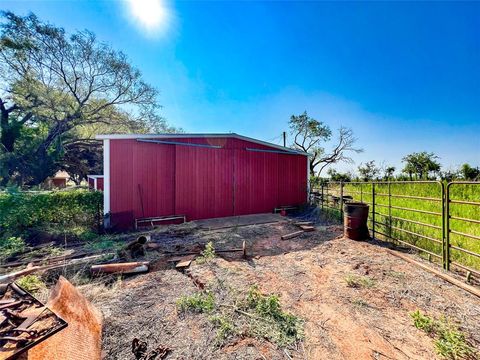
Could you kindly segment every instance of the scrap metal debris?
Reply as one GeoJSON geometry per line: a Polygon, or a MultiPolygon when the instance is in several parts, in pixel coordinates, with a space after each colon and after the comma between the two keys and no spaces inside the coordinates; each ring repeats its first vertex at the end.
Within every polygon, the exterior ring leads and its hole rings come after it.
{"type": "Polygon", "coordinates": [[[158,359],[161,360],[165,358],[172,350],[165,346],[161,345],[154,349],[148,352],[148,346],[146,342],[142,341],[135,337],[132,342],[132,352],[137,360],[154,360],[158,359]]]}
{"type": "Polygon", "coordinates": [[[9,359],[14,357],[45,340],[52,335],[66,327],[67,323],[34,297],[14,283],[2,285],[0,292],[0,359],[9,359]]]}

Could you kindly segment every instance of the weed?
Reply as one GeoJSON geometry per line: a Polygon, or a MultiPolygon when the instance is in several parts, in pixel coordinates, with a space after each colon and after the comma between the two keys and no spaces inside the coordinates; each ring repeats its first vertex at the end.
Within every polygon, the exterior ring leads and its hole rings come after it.
{"type": "Polygon", "coordinates": [[[364,301],[366,300],[360,299],[356,299],[352,301],[352,304],[359,307],[367,307],[369,306],[368,302],[364,301]]]}
{"type": "Polygon", "coordinates": [[[201,313],[211,313],[215,308],[215,299],[213,293],[209,292],[200,292],[194,294],[190,296],[183,296],[178,299],[176,303],[177,307],[181,312],[185,312],[189,311],[201,313]]]}
{"type": "Polygon", "coordinates": [[[211,260],[215,258],[216,254],[215,253],[215,249],[212,241],[209,241],[206,245],[204,250],[201,252],[201,256],[197,257],[196,261],[200,264],[207,263],[211,260]]]}
{"type": "Polygon", "coordinates": [[[436,332],[437,323],[431,317],[424,315],[418,310],[417,310],[409,315],[413,318],[414,325],[415,327],[427,333],[428,334],[432,334],[436,332]]]}
{"type": "Polygon", "coordinates": [[[16,281],[17,284],[24,289],[29,292],[33,293],[41,289],[46,287],[45,283],[36,275],[31,274],[22,277],[16,281]]]}
{"type": "Polygon", "coordinates": [[[253,310],[260,320],[252,321],[250,331],[254,336],[266,338],[274,342],[280,346],[287,346],[295,343],[304,338],[303,329],[303,321],[299,318],[289,313],[282,311],[278,295],[265,295],[261,294],[257,286],[253,285],[248,291],[245,302],[246,306],[245,310],[249,311],[253,310]]]}
{"type": "Polygon", "coordinates": [[[427,315],[421,314],[418,310],[410,314],[414,322],[414,326],[432,336],[435,337],[435,347],[438,354],[444,358],[453,360],[460,359],[469,359],[476,358],[476,350],[467,342],[465,334],[458,329],[459,328],[443,317],[439,319],[435,319],[427,315]]]}
{"type": "Polygon", "coordinates": [[[15,237],[1,238],[0,236],[0,261],[2,261],[17,253],[22,252],[25,250],[25,241],[20,237],[15,237]]]}
{"type": "Polygon", "coordinates": [[[349,274],[344,278],[344,279],[347,284],[348,287],[357,288],[370,288],[374,286],[376,282],[372,279],[366,276],[360,276],[349,274]]]}
{"type": "Polygon", "coordinates": [[[214,315],[209,317],[209,321],[218,329],[216,334],[218,344],[222,344],[228,337],[233,336],[236,332],[235,326],[231,320],[227,316],[219,315],[214,315]]]}

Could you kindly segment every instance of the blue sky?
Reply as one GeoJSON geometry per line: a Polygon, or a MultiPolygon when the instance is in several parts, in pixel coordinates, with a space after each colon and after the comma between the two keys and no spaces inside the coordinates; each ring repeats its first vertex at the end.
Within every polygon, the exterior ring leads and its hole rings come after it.
{"type": "Polygon", "coordinates": [[[402,156],[414,151],[432,151],[439,155],[445,168],[453,168],[466,161],[480,167],[480,2],[397,2],[350,3],[265,1],[182,1],[144,0],[118,1],[111,0],[101,1],[0,1],[1,8],[24,14],[32,11],[42,18],[72,31],[86,28],[96,33],[98,38],[125,52],[133,64],[141,70],[147,80],[159,89],[163,114],[172,125],[181,126],[186,132],[234,132],[279,143],[282,131],[286,130],[289,117],[307,110],[310,115],[325,122],[335,129],[342,125],[352,128],[364,153],[353,156],[356,163],[337,166],[341,170],[354,170],[360,163],[373,159],[400,167],[402,156]]]}

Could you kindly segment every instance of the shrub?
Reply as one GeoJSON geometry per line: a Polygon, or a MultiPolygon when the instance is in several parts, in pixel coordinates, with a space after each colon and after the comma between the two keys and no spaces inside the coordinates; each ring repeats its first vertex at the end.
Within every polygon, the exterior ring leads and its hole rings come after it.
{"type": "Polygon", "coordinates": [[[24,234],[28,235],[33,229],[44,229],[50,227],[57,231],[68,232],[67,229],[78,229],[80,226],[84,231],[88,229],[96,229],[101,218],[103,198],[101,193],[84,190],[73,190],[69,191],[35,192],[6,192],[0,193],[0,237],[6,237],[10,234],[24,234]]]}
{"type": "Polygon", "coordinates": [[[0,261],[2,261],[17,253],[22,252],[23,252],[25,248],[25,244],[24,240],[20,237],[15,237],[1,238],[0,236],[0,261]]]}

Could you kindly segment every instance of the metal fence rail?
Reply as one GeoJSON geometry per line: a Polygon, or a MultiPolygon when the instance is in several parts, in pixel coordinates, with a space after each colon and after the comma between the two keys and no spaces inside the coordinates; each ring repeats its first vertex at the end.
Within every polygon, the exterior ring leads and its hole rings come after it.
{"type": "Polygon", "coordinates": [[[459,181],[447,183],[437,181],[388,182],[379,181],[375,182],[331,182],[323,185],[313,193],[312,199],[317,202],[322,209],[328,209],[342,217],[344,201],[361,201],[369,205],[369,213],[368,222],[372,237],[406,246],[426,254],[429,260],[439,262],[447,271],[452,267],[466,273],[468,278],[474,276],[480,278],[480,182],[471,182],[459,181]]]}

